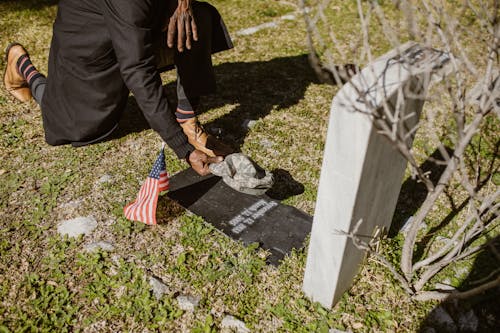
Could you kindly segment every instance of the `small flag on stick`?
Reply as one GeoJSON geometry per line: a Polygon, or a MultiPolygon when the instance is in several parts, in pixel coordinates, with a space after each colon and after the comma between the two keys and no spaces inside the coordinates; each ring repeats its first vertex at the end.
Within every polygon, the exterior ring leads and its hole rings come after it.
{"type": "Polygon", "coordinates": [[[169,190],[169,176],[166,169],[164,150],[164,146],[163,144],[159,155],[149,175],[142,186],[135,201],[124,208],[124,214],[126,218],[130,220],[142,222],[149,225],[157,225],[156,216],[156,211],[159,192],[169,190]]]}

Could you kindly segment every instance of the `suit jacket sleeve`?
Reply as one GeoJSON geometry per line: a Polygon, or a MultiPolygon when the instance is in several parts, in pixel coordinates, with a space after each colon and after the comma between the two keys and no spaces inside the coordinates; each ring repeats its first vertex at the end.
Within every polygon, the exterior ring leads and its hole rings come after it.
{"type": "Polygon", "coordinates": [[[160,76],[156,68],[153,46],[153,28],[154,22],[153,17],[159,13],[154,13],[154,0],[102,0],[103,13],[124,82],[133,94],[146,119],[150,125],[176,153],[179,158],[183,158],[194,149],[189,143],[181,128],[177,123],[173,113],[168,110],[167,98],[164,93],[160,76]]]}

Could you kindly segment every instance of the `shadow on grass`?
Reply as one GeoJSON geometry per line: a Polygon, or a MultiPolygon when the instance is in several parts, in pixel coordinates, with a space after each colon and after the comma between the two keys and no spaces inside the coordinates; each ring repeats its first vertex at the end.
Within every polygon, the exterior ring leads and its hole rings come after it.
{"type": "MultiPolygon", "coordinates": [[[[416,179],[408,178],[402,185],[395,211],[396,212],[389,231],[389,237],[394,237],[401,229],[408,218],[416,213],[426,199],[428,193],[425,185],[416,179]]],[[[443,160],[443,159],[439,150],[435,150],[424,163],[419,166],[424,172],[429,174],[429,180],[436,185],[445,168],[445,165],[440,165],[435,162],[437,160],[443,160]]],[[[447,148],[448,153],[452,153],[451,149],[447,148]]],[[[457,210],[454,214],[458,213],[457,210]]]]}
{"type": "MultiPolygon", "coordinates": [[[[303,99],[307,87],[313,82],[318,82],[315,75],[308,62],[307,55],[294,56],[277,58],[267,61],[243,62],[224,63],[215,67],[218,93],[214,95],[203,97],[200,113],[226,105],[235,105],[234,109],[230,112],[205,125],[207,130],[220,136],[222,140],[237,150],[241,147],[249,130],[245,123],[251,120],[257,120],[266,116],[273,110],[287,108],[297,104],[303,99]]],[[[175,82],[167,86],[167,91],[175,91],[175,82]]]]}
{"type": "Polygon", "coordinates": [[[287,171],[279,168],[272,171],[274,184],[266,193],[270,198],[277,200],[282,201],[290,197],[302,194],[304,191],[304,185],[294,179],[291,174],[287,171]]]}
{"type": "MultiPolygon", "coordinates": [[[[500,286],[498,286],[477,295],[464,299],[447,299],[432,310],[427,317],[421,324],[419,331],[423,333],[438,332],[497,332],[500,325],[500,286]]],[[[470,290],[486,282],[495,280],[499,276],[500,258],[500,235],[490,240],[489,245],[477,257],[469,274],[457,290],[470,290]]]]}
{"type": "MultiPolygon", "coordinates": [[[[215,71],[217,80],[218,94],[203,97],[200,113],[226,105],[236,105],[235,109],[229,113],[205,125],[208,131],[215,129],[221,129],[221,139],[238,151],[243,143],[249,128],[244,125],[245,121],[258,119],[264,117],[275,109],[287,108],[299,103],[303,99],[307,87],[314,82],[318,82],[307,60],[307,54],[288,57],[276,58],[269,61],[243,62],[226,63],[215,66],[215,71]]],[[[139,132],[150,128],[132,96],[128,102],[127,107],[120,122],[119,128],[112,138],[118,138],[134,132],[139,132]]],[[[166,85],[169,98],[170,105],[176,105],[175,96],[176,82],[166,85]]]]}
{"type": "MultiPolygon", "coordinates": [[[[416,180],[409,178],[403,185],[399,196],[394,218],[390,228],[388,236],[393,238],[399,232],[408,218],[416,213],[427,197],[427,190],[424,184],[416,180]]],[[[451,206],[450,212],[436,225],[431,227],[417,244],[414,253],[414,258],[421,258],[429,243],[438,232],[452,222],[457,215],[470,203],[470,197],[457,203],[451,194],[445,193],[451,206]]],[[[425,173],[429,173],[431,182],[436,185],[444,170],[447,165],[440,165],[434,162],[436,160],[444,160],[440,152],[437,150],[420,166],[425,173]]],[[[495,168],[495,159],[492,159],[487,169],[486,177],[481,177],[478,182],[475,191],[479,192],[482,188],[488,184],[489,178],[487,175],[493,174],[498,171],[495,168]]],[[[453,153],[452,148],[446,147],[450,157],[453,153]]],[[[484,223],[485,225],[494,222],[494,217],[484,223]]],[[[495,148],[495,154],[498,153],[498,144],[495,148]]]]}
{"type": "Polygon", "coordinates": [[[167,196],[161,196],[158,201],[156,213],[157,220],[159,224],[167,224],[175,220],[183,214],[185,213],[185,209],[180,205],[176,202],[167,198],[167,196]]]}

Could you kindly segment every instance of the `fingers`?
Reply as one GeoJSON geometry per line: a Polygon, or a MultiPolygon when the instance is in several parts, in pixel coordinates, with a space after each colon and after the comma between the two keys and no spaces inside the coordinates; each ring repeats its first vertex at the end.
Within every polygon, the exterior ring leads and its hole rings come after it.
{"type": "Polygon", "coordinates": [[[222,157],[224,156],[216,156],[214,157],[207,157],[207,161],[205,161],[209,164],[214,163],[218,163],[222,162],[224,158],[222,157]]]}
{"type": "Polygon", "coordinates": [[[184,44],[187,49],[191,49],[192,45],[192,40],[197,41],[198,39],[198,33],[196,24],[193,16],[192,11],[179,13],[177,9],[170,19],[167,27],[162,30],[168,30],[167,35],[167,44],[170,49],[174,46],[174,39],[177,34],[177,48],[179,52],[184,52],[184,44]]]}
{"type": "Polygon", "coordinates": [[[194,41],[198,41],[198,35],[197,26],[196,24],[193,16],[191,12],[190,15],[190,21],[191,25],[192,37],[194,41]]]}
{"type": "Polygon", "coordinates": [[[177,13],[173,13],[175,14],[170,18],[168,26],[167,41],[167,43],[168,47],[172,48],[174,43],[175,32],[175,28],[177,21],[177,13]]]}
{"type": "Polygon", "coordinates": [[[209,164],[221,162],[224,158],[222,156],[210,157],[204,153],[198,150],[195,150],[189,154],[188,160],[193,169],[200,175],[203,176],[210,174],[211,172],[209,168],[209,164]]]}
{"type": "Polygon", "coordinates": [[[184,24],[183,24],[185,19],[183,14],[182,13],[180,19],[177,20],[177,45],[178,51],[181,52],[184,50],[185,30],[184,24]]]}
{"type": "Polygon", "coordinates": [[[203,176],[205,176],[211,173],[209,168],[208,165],[204,165],[200,171],[199,174],[203,176]]]}
{"type": "Polygon", "coordinates": [[[207,175],[211,173],[209,167],[209,165],[202,160],[204,158],[200,158],[195,161],[192,162],[191,165],[194,170],[200,175],[203,176],[207,175]]]}
{"type": "Polygon", "coordinates": [[[186,41],[186,47],[189,51],[191,48],[191,29],[190,18],[188,15],[187,18],[184,22],[185,23],[186,41]]]}

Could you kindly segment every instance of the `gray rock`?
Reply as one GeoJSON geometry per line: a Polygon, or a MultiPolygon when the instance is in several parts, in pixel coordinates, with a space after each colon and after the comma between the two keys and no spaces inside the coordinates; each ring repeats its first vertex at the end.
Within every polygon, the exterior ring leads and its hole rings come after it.
{"type": "Polygon", "coordinates": [[[97,226],[97,222],[94,217],[88,216],[90,217],[78,217],[74,219],[66,220],[61,221],[58,225],[57,230],[59,234],[63,235],[67,235],[70,237],[77,237],[82,234],[87,235],[91,234],[91,233],[97,226]]]}
{"type": "Polygon", "coordinates": [[[160,299],[164,294],[169,292],[169,290],[167,286],[160,280],[154,277],[150,277],[149,282],[150,285],[152,289],[153,293],[156,298],[156,299],[160,299]]]}
{"type": "Polygon", "coordinates": [[[194,312],[195,309],[198,305],[201,299],[201,298],[197,296],[186,295],[182,295],[177,297],[178,304],[179,306],[182,310],[190,312],[194,312]]]}
{"type": "Polygon", "coordinates": [[[106,183],[111,181],[112,180],[112,176],[108,174],[106,174],[102,176],[98,179],[97,183],[100,184],[106,183]]]}
{"type": "Polygon", "coordinates": [[[77,200],[73,200],[66,203],[62,203],[60,206],[61,208],[68,209],[74,209],[78,208],[82,203],[84,201],[81,199],[75,199],[77,200]]]}
{"type": "Polygon", "coordinates": [[[113,251],[114,249],[113,243],[112,245],[111,243],[104,241],[97,241],[99,242],[95,242],[85,245],[85,250],[88,252],[94,252],[100,249],[101,249],[104,251],[113,251]]]}
{"type": "Polygon", "coordinates": [[[255,126],[257,122],[256,120],[246,119],[243,122],[242,127],[246,129],[250,129],[254,127],[255,126]]]}
{"type": "Polygon", "coordinates": [[[458,318],[458,323],[459,331],[464,332],[476,332],[478,328],[479,321],[473,310],[472,309],[460,316],[459,320],[458,318]]]}
{"type": "Polygon", "coordinates": [[[260,141],[260,145],[264,148],[271,148],[276,144],[272,141],[267,139],[263,139],[260,141]]]}
{"type": "Polygon", "coordinates": [[[251,331],[246,327],[245,323],[241,321],[230,315],[226,315],[223,319],[221,323],[221,328],[228,330],[234,330],[238,333],[247,333],[251,331]]]}

